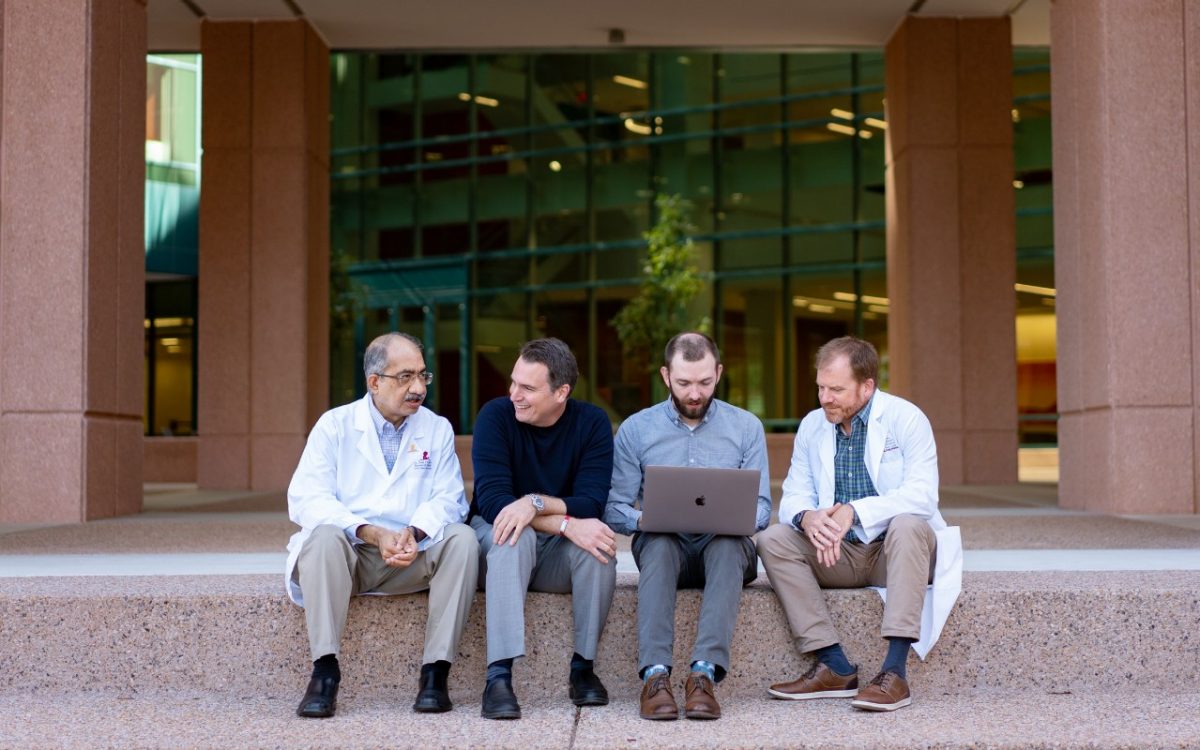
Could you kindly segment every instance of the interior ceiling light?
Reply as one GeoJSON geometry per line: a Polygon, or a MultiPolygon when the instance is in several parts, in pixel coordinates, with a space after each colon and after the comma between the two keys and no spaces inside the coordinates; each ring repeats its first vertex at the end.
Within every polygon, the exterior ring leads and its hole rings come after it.
{"type": "Polygon", "coordinates": [[[1026,284],[1016,283],[1014,287],[1016,291],[1021,292],[1039,295],[1046,297],[1056,297],[1056,289],[1052,288],[1026,284]]]}
{"type": "Polygon", "coordinates": [[[866,117],[863,122],[868,125],[883,130],[887,130],[887,125],[886,121],[872,117],[866,117]]]}
{"type": "Polygon", "coordinates": [[[1016,189],[1023,189],[1025,185],[1022,180],[1013,180],[1013,187],[1016,189]]]}
{"type": "Polygon", "coordinates": [[[562,164],[556,160],[552,160],[549,164],[550,170],[556,173],[562,171],[562,164]]]}
{"type": "Polygon", "coordinates": [[[835,310],[834,306],[819,304],[811,304],[807,307],[810,311],[823,314],[832,314],[835,310]]]}
{"type": "Polygon", "coordinates": [[[849,111],[837,108],[830,109],[830,111],[833,116],[846,120],[854,120],[854,113],[849,111]]]}
{"type": "Polygon", "coordinates": [[[859,136],[864,139],[869,139],[874,136],[871,131],[865,130],[859,130],[858,133],[859,136]]]}
{"type": "Polygon", "coordinates": [[[653,130],[652,126],[636,122],[633,118],[626,118],[624,121],[624,125],[627,130],[640,135],[650,135],[653,130]]]}
{"type": "Polygon", "coordinates": [[[612,80],[616,83],[637,89],[642,90],[648,89],[648,82],[638,79],[622,75],[613,75],[612,80]]]}
{"type": "MultiPolygon", "coordinates": [[[[475,103],[483,106],[494,107],[499,107],[499,101],[494,98],[478,95],[474,97],[475,103]]],[[[472,97],[467,92],[461,92],[456,96],[460,101],[467,102],[471,101],[472,97]]]]}
{"type": "Polygon", "coordinates": [[[853,136],[857,134],[856,128],[838,123],[827,123],[826,126],[829,130],[846,135],[853,136]]]}

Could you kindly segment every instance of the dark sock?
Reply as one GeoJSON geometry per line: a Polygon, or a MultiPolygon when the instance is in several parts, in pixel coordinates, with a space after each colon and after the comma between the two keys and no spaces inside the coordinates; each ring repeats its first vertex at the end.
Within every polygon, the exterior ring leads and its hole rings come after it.
{"type": "Polygon", "coordinates": [[[908,655],[913,640],[905,638],[887,637],[889,644],[888,652],[882,667],[881,671],[891,671],[906,679],[906,667],[908,655]]]}
{"type": "Polygon", "coordinates": [[[839,642],[835,644],[818,649],[814,653],[819,662],[827,666],[836,674],[840,676],[847,676],[853,674],[856,670],[854,666],[850,664],[839,642]]]}
{"type": "Polygon", "coordinates": [[[449,661],[440,660],[436,662],[423,664],[421,668],[421,676],[424,677],[430,673],[436,673],[444,677],[448,676],[451,665],[449,661]]]}
{"type": "Polygon", "coordinates": [[[340,668],[336,654],[326,654],[313,662],[313,668],[312,677],[319,679],[332,678],[336,681],[340,682],[340,668]]]}
{"type": "Polygon", "coordinates": [[[486,679],[488,683],[498,679],[503,679],[511,681],[511,673],[513,662],[512,658],[498,660],[489,664],[487,668],[486,679]]]}
{"type": "Polygon", "coordinates": [[[582,670],[589,670],[593,669],[593,660],[585,659],[576,651],[573,655],[570,665],[570,669],[572,673],[582,670]]]}

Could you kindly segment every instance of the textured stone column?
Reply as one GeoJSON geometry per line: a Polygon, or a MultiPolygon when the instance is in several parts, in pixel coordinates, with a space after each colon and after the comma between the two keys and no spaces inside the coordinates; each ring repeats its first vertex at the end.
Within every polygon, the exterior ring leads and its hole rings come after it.
{"type": "Polygon", "coordinates": [[[1118,513],[1197,512],[1197,357],[1200,305],[1197,277],[1200,243],[1200,138],[1194,123],[1200,122],[1200,6],[1179,0],[1147,0],[1135,3],[1107,0],[1057,0],[1051,5],[1055,236],[1058,334],[1058,380],[1060,467],[1059,504],[1064,507],[1118,513]]]}
{"type": "Polygon", "coordinates": [[[328,250],[329,52],[305,20],[262,22],[205,22],[202,27],[203,83],[203,183],[200,214],[199,303],[198,481],[201,487],[268,490],[285,487],[298,460],[308,430],[328,401],[328,250]]]}
{"type": "Polygon", "coordinates": [[[910,18],[900,25],[886,47],[888,146],[886,169],[890,379],[892,391],[917,403],[931,419],[938,445],[941,481],[946,484],[1014,482],[1017,477],[1017,424],[1015,331],[1015,254],[1011,101],[1012,53],[1009,19],[910,18]]]}
{"type": "Polygon", "coordinates": [[[142,0],[5,0],[0,11],[0,352],[0,523],[77,522],[141,510],[144,306],[143,196],[144,184],[146,9],[142,0]]]}

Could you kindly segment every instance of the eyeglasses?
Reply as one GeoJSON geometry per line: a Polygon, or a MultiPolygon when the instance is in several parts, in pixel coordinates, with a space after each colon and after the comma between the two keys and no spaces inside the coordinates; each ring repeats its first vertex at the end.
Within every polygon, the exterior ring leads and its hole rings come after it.
{"type": "Polygon", "coordinates": [[[434,378],[434,373],[426,370],[418,373],[408,372],[403,372],[399,374],[393,375],[382,373],[376,373],[376,375],[382,378],[388,378],[396,380],[399,386],[403,387],[408,385],[412,382],[414,378],[419,378],[427,385],[431,384],[434,378]]]}

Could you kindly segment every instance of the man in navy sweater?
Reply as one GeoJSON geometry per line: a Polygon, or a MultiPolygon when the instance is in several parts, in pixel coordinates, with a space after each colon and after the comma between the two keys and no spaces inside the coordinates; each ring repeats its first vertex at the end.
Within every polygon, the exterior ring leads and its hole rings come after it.
{"type": "Polygon", "coordinates": [[[481,546],[481,581],[485,582],[488,666],[481,713],[487,719],[517,719],[522,713],[512,686],[511,670],[514,659],[525,655],[525,591],[572,592],[574,623],[574,647],[569,676],[569,695],[576,706],[607,705],[608,693],[593,671],[593,661],[613,596],[616,568],[616,542],[612,530],[601,520],[611,483],[613,448],[611,425],[603,409],[570,398],[579,374],[575,357],[561,339],[547,338],[525,343],[513,368],[508,398],[495,398],[483,406],[476,420],[472,451],[475,475],[471,522],[481,546]]]}

